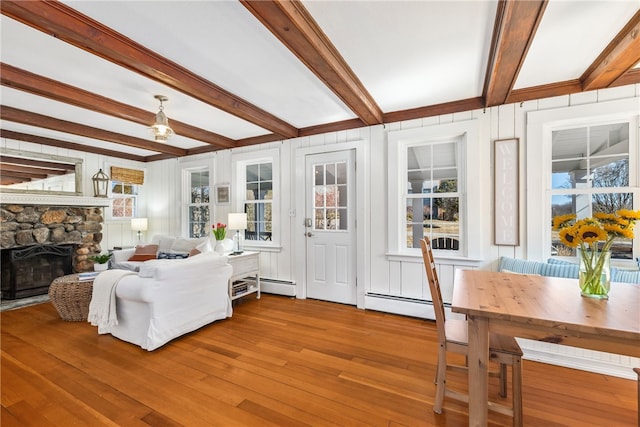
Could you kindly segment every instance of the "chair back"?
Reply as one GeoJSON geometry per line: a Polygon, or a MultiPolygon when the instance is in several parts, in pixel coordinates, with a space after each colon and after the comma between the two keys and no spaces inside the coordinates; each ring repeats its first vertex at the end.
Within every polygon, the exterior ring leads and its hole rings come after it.
{"type": "Polygon", "coordinates": [[[438,278],[430,241],[426,236],[420,241],[426,274],[429,285],[436,320],[436,324],[439,342],[443,344],[446,340],[445,329],[445,312],[438,278]]]}

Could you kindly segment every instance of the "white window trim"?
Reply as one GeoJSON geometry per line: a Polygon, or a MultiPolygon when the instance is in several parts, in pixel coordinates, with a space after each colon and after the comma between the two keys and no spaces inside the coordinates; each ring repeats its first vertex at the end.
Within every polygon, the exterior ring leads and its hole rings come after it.
{"type": "Polygon", "coordinates": [[[482,259],[482,238],[471,238],[472,231],[474,236],[479,235],[481,228],[481,220],[480,215],[470,215],[470,206],[478,207],[482,206],[481,191],[479,179],[468,179],[478,175],[477,162],[472,162],[467,159],[479,159],[479,123],[476,119],[412,129],[389,132],[388,143],[388,195],[389,199],[388,208],[388,247],[387,256],[390,260],[421,256],[420,250],[416,248],[406,248],[403,239],[402,227],[405,223],[404,207],[403,203],[406,178],[406,153],[407,147],[421,143],[434,142],[446,139],[459,139],[459,145],[460,160],[458,166],[462,187],[459,192],[460,196],[460,224],[461,250],[455,255],[447,256],[447,258],[466,259],[482,259]]]}
{"type": "Polygon", "coordinates": [[[250,240],[243,240],[243,247],[249,249],[253,248],[263,250],[276,249],[280,250],[280,244],[281,234],[280,225],[282,221],[280,205],[281,190],[280,181],[280,151],[276,148],[257,151],[232,154],[232,172],[233,182],[231,190],[232,196],[231,204],[232,210],[229,212],[243,212],[245,197],[244,191],[246,190],[246,166],[252,164],[270,162],[272,163],[272,178],[273,198],[271,202],[272,208],[272,241],[250,240]]]}
{"type": "MultiPolygon", "coordinates": [[[[546,110],[529,112],[527,116],[527,164],[536,166],[527,168],[527,249],[527,259],[542,261],[551,257],[551,236],[550,232],[551,216],[551,139],[552,131],[569,127],[578,127],[586,124],[593,125],[629,121],[629,185],[634,198],[634,207],[639,205],[640,189],[638,180],[640,170],[639,129],[639,98],[626,99],[546,110]],[[540,230],[545,230],[541,237],[540,230]]],[[[628,266],[635,267],[635,262],[629,261],[628,266]]],[[[637,235],[634,247],[639,243],[637,235]]],[[[627,265],[627,261],[622,261],[621,265],[627,265]]]]}
{"type": "Polygon", "coordinates": [[[209,204],[210,222],[214,215],[214,186],[213,167],[210,159],[204,159],[202,160],[181,163],[181,190],[180,225],[181,235],[186,237],[189,235],[188,220],[188,208],[190,204],[190,173],[197,171],[209,171],[209,179],[210,195],[209,204]]]}

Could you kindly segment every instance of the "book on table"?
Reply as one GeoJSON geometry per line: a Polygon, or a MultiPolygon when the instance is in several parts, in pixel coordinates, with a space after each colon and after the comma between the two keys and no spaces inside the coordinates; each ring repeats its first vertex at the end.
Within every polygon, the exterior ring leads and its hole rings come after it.
{"type": "Polygon", "coordinates": [[[81,281],[85,281],[94,280],[97,276],[100,273],[98,272],[86,272],[82,273],[79,273],[78,276],[78,280],[81,281]]]}

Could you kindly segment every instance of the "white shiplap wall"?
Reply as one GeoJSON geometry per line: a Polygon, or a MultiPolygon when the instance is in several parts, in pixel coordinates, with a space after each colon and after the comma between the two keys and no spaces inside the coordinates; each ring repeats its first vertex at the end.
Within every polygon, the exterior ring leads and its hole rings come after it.
{"type": "MultiPolygon", "coordinates": [[[[364,204],[357,207],[366,215],[363,233],[368,234],[358,253],[359,284],[364,284],[359,301],[360,307],[422,317],[432,317],[431,309],[424,301],[430,299],[421,257],[392,256],[388,254],[387,230],[388,174],[397,172],[387,166],[387,142],[389,132],[477,119],[479,126],[478,147],[474,147],[476,154],[467,167],[483,196],[474,213],[482,226],[472,230],[472,237],[481,243],[482,255],[479,259],[437,259],[439,276],[442,282],[445,301],[450,301],[454,274],[456,268],[496,269],[500,256],[526,258],[527,237],[526,232],[527,215],[525,178],[529,168],[540,170],[539,165],[528,164],[526,157],[526,144],[535,143],[526,140],[527,112],[597,103],[617,99],[638,99],[640,104],[640,84],[551,98],[440,116],[324,134],[200,155],[195,158],[166,160],[148,164],[117,160],[114,165],[146,168],[145,184],[141,195],[140,215],[149,217],[148,237],[158,234],[181,235],[181,164],[199,159],[213,163],[215,183],[232,182],[232,159],[234,154],[277,148],[280,158],[280,212],[281,248],[261,254],[261,270],[264,277],[301,282],[300,265],[305,261],[300,246],[303,239],[295,237],[297,222],[302,221],[301,215],[290,216],[289,212],[296,209],[296,155],[298,151],[313,148],[331,150],[347,143],[361,144],[364,166],[367,192],[364,204]],[[492,148],[494,139],[520,138],[520,246],[495,246],[492,242],[493,213],[492,148]]],[[[640,366],[638,359],[536,342],[523,342],[528,358],[632,378],[631,366],[640,366]]],[[[2,146],[85,158],[85,194],[91,194],[90,177],[109,160],[99,156],[2,139],[2,146]]],[[[130,231],[128,223],[110,221],[105,224],[103,248],[135,243],[135,235],[130,231]]],[[[224,219],[231,208],[227,206],[213,206],[213,220],[224,219]]]]}

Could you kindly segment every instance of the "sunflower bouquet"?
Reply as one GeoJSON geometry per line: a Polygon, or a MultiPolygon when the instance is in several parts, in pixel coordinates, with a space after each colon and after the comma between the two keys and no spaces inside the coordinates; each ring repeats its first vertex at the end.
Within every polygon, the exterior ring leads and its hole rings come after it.
{"type": "Polygon", "coordinates": [[[609,269],[605,268],[610,258],[610,249],[616,238],[634,239],[633,230],[636,222],[640,217],[640,211],[621,209],[612,214],[601,212],[595,213],[592,218],[587,218],[576,220],[576,215],[572,214],[557,216],[553,218],[553,229],[559,231],[559,238],[564,245],[573,248],[579,248],[581,264],[580,273],[580,286],[583,295],[594,296],[598,298],[607,298],[610,284],[609,269]]]}

